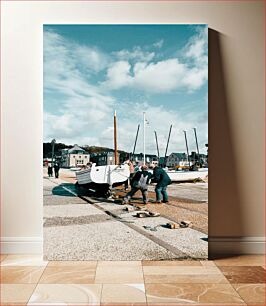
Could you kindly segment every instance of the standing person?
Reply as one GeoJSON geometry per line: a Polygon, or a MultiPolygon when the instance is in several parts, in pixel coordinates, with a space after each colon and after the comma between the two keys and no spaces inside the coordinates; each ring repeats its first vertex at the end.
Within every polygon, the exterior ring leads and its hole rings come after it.
{"type": "Polygon", "coordinates": [[[125,190],[127,190],[130,182],[131,187],[132,185],[132,181],[135,171],[134,173],[134,168],[133,164],[131,160],[129,160],[124,163],[127,164],[129,167],[130,172],[130,176],[128,180],[125,183],[125,190]]]}
{"type": "Polygon", "coordinates": [[[58,164],[56,163],[54,166],[55,178],[58,178],[59,176],[59,170],[60,168],[58,164]]]}
{"type": "Polygon", "coordinates": [[[146,171],[148,170],[148,166],[144,165],[141,167],[141,171],[138,171],[134,176],[132,180],[132,188],[130,192],[128,192],[124,199],[124,203],[127,204],[130,200],[130,199],[139,189],[142,193],[142,195],[144,204],[147,204],[148,202],[148,185],[150,182],[151,176],[152,176],[150,172],[146,171]]]}
{"type": "Polygon", "coordinates": [[[163,203],[168,203],[167,185],[171,184],[171,180],[170,178],[164,169],[160,168],[162,167],[152,165],[151,167],[153,170],[153,178],[154,180],[157,184],[155,188],[156,197],[156,201],[157,203],[161,203],[163,200],[163,203]]]}
{"type": "Polygon", "coordinates": [[[53,169],[51,164],[48,164],[48,176],[51,177],[53,176],[53,169]]]}

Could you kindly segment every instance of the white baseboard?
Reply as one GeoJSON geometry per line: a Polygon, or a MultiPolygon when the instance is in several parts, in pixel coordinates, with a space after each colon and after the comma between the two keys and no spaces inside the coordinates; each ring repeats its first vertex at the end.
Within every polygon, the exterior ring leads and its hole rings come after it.
{"type": "MultiPolygon", "coordinates": [[[[231,255],[254,254],[265,254],[265,237],[208,237],[209,247],[209,256],[210,258],[215,255],[231,255]]],[[[1,250],[0,248],[2,254],[43,254],[43,237],[2,237],[1,240],[1,250]]]]}
{"type": "Polygon", "coordinates": [[[209,237],[208,241],[209,243],[208,247],[209,251],[209,258],[215,255],[231,255],[254,254],[265,254],[265,237],[209,237]]]}
{"type": "Polygon", "coordinates": [[[43,252],[43,238],[41,237],[1,237],[1,249],[0,249],[2,254],[42,254],[43,252]]]}

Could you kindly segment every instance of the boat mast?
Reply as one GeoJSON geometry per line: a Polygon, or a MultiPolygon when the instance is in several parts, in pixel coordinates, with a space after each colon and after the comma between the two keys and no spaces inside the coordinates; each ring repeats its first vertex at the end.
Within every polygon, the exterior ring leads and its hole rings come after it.
{"type": "Polygon", "coordinates": [[[138,124],[138,126],[136,136],[133,150],[132,157],[133,158],[134,158],[135,150],[138,137],[139,130],[140,126],[140,124],[138,124]]]}
{"type": "Polygon", "coordinates": [[[115,161],[115,165],[118,165],[119,161],[118,160],[117,142],[117,134],[116,119],[116,111],[115,109],[114,116],[114,145],[115,161]]]}
{"type": "Polygon", "coordinates": [[[143,165],[145,165],[145,127],[146,123],[145,112],[143,112],[143,165]]]}
{"type": "Polygon", "coordinates": [[[159,164],[160,157],[158,144],[157,133],[158,132],[154,131],[155,135],[155,137],[157,149],[158,162],[159,164]]]}
{"type": "Polygon", "coordinates": [[[187,139],[186,132],[184,129],[183,133],[184,132],[186,146],[187,154],[187,160],[190,167],[190,162],[189,153],[187,139]]]}
{"type": "Polygon", "coordinates": [[[194,131],[196,144],[198,156],[198,161],[200,161],[200,156],[198,144],[197,137],[196,128],[193,128],[194,131]]]}
{"type": "Polygon", "coordinates": [[[168,137],[166,149],[165,154],[164,163],[165,167],[167,163],[166,164],[166,160],[168,148],[170,138],[172,127],[172,126],[171,124],[168,137]]]}

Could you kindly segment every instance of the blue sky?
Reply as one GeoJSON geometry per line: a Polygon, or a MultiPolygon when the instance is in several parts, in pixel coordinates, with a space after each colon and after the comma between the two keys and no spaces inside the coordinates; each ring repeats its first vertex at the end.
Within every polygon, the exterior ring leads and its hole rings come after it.
{"type": "MultiPolygon", "coordinates": [[[[183,130],[187,130],[190,151],[195,151],[195,140],[192,128],[196,126],[201,153],[206,153],[208,114],[208,46],[207,25],[44,25],[44,142],[54,139],[67,144],[94,145],[113,147],[113,111],[117,110],[118,138],[118,146],[120,150],[132,151],[136,132],[137,125],[142,123],[142,115],[145,110],[148,123],[146,127],[146,152],[156,154],[156,148],[153,130],[157,131],[160,150],[163,156],[165,149],[170,125],[173,125],[168,153],[175,152],[185,152],[185,145],[183,130]]],[[[141,125],[136,151],[143,152],[141,125]]]]}

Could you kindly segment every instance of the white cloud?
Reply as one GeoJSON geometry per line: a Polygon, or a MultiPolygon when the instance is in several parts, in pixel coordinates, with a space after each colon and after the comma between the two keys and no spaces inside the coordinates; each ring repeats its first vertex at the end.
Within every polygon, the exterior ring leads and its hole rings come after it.
{"type": "MultiPolygon", "coordinates": [[[[118,148],[132,153],[138,124],[140,124],[139,134],[136,149],[136,153],[143,152],[143,111],[146,111],[146,117],[149,123],[146,127],[146,153],[153,154],[157,154],[154,132],[155,129],[157,131],[160,155],[164,157],[170,125],[173,125],[168,151],[168,153],[175,152],[185,152],[186,150],[183,130],[187,130],[187,137],[190,151],[195,151],[196,149],[193,127],[197,127],[197,131],[200,151],[202,153],[206,153],[205,143],[207,142],[207,115],[205,109],[200,112],[195,113],[181,114],[177,111],[171,111],[163,106],[155,106],[148,102],[142,103],[124,102],[118,107],[117,116],[118,148]]],[[[100,144],[113,148],[113,123],[111,113],[110,115],[110,120],[106,121],[106,126],[101,132],[98,139],[100,144]]]]}
{"type": "Polygon", "coordinates": [[[186,52],[186,56],[189,57],[191,57],[197,60],[201,58],[205,53],[205,49],[206,41],[204,39],[200,39],[196,40],[193,39],[191,43],[189,45],[188,51],[186,52]]]}
{"type": "Polygon", "coordinates": [[[44,88],[46,95],[50,93],[55,93],[60,96],[56,105],[50,105],[50,111],[45,110],[44,117],[44,141],[49,141],[53,138],[59,139],[67,143],[72,143],[74,139],[81,144],[87,144],[93,140],[96,145],[98,142],[97,137],[89,136],[94,134],[97,135],[97,128],[104,128],[104,122],[112,112],[115,99],[107,94],[102,93],[98,87],[89,83],[86,77],[86,73],[82,74],[78,67],[84,66],[89,72],[92,68],[95,71],[101,69],[101,60],[104,56],[94,50],[90,55],[93,60],[81,55],[92,49],[83,48],[64,39],[59,35],[49,31],[44,33],[44,88]],[[88,63],[87,67],[84,63],[88,63]],[[103,124],[98,125],[99,122],[103,124]]]}
{"type": "Polygon", "coordinates": [[[76,96],[77,97],[72,96],[60,107],[63,112],[56,114],[45,112],[44,115],[44,124],[45,140],[48,141],[53,138],[59,139],[63,142],[68,143],[91,144],[96,145],[100,143],[97,136],[100,131],[105,129],[105,123],[112,118],[113,106],[114,99],[104,96],[94,96],[87,98],[76,96]]]}
{"type": "Polygon", "coordinates": [[[60,35],[54,32],[50,31],[44,31],[44,64],[48,64],[44,66],[45,70],[45,78],[50,76],[49,72],[53,73],[53,76],[65,78],[71,69],[72,76],[74,72],[78,73],[81,68],[86,69],[88,74],[101,71],[106,68],[110,60],[108,55],[102,52],[95,47],[90,47],[82,45],[77,44],[71,41],[65,39],[60,35]]]}
{"type": "MultiPolygon", "coordinates": [[[[184,89],[191,92],[201,88],[208,78],[208,64],[207,49],[208,45],[207,34],[207,27],[202,30],[198,30],[196,35],[191,38],[183,51],[183,54],[186,61],[182,61],[177,58],[170,58],[155,62],[156,61],[151,62],[155,54],[153,53],[149,60],[143,60],[144,56],[137,56],[136,54],[144,52],[139,48],[132,53],[127,50],[122,50],[118,52],[123,61],[120,60],[112,63],[106,73],[106,81],[102,83],[110,89],[119,89],[125,87],[133,88],[151,93],[165,93],[180,89],[184,89]],[[136,60],[133,63],[129,60],[133,58],[136,60]]],[[[163,39],[153,44],[159,48],[164,44],[163,39]]]]}
{"type": "Polygon", "coordinates": [[[190,40],[186,46],[184,51],[187,58],[193,60],[195,65],[202,67],[203,66],[207,66],[208,62],[208,27],[203,27],[205,28],[198,28],[197,34],[193,36],[192,36],[190,40]]]}
{"type": "Polygon", "coordinates": [[[184,76],[183,80],[182,81],[185,86],[191,91],[199,89],[206,81],[208,76],[208,71],[207,67],[202,67],[204,68],[193,68],[187,71],[187,72],[184,76]]]}
{"type": "Polygon", "coordinates": [[[182,87],[182,79],[186,72],[186,67],[177,60],[179,59],[167,59],[169,60],[160,61],[156,63],[151,63],[147,65],[143,65],[142,63],[134,65],[134,78],[133,87],[137,88],[141,88],[143,90],[153,92],[167,92],[173,90],[177,88],[182,87]]]}
{"type": "Polygon", "coordinates": [[[129,62],[123,61],[116,62],[107,70],[107,79],[103,84],[112,89],[119,89],[123,87],[128,87],[152,93],[162,93],[169,92],[181,88],[191,91],[199,89],[203,85],[207,78],[207,67],[201,68],[194,67],[190,68],[186,64],[179,62],[177,58],[173,58],[153,63],[149,63],[139,62],[132,66],[129,62]]]}
{"type": "Polygon", "coordinates": [[[92,48],[85,46],[77,46],[75,49],[75,56],[79,58],[79,61],[81,65],[82,65],[86,68],[90,69],[96,72],[98,72],[106,68],[108,64],[109,58],[108,56],[96,48],[92,48]]]}
{"type": "MultiPolygon", "coordinates": [[[[138,104],[126,101],[116,101],[115,97],[110,94],[110,89],[130,88],[153,93],[160,93],[169,92],[180,88],[192,91],[201,87],[207,79],[207,67],[201,59],[206,54],[201,51],[188,51],[193,49],[193,40],[187,47],[188,58],[193,58],[193,65],[182,62],[176,58],[170,58],[155,62],[149,62],[155,56],[151,53],[141,53],[139,48],[130,54],[126,52],[120,54],[121,58],[129,56],[126,60],[122,59],[112,62],[110,57],[96,48],[77,45],[65,39],[53,32],[44,32],[44,79],[45,93],[55,93],[60,96],[55,105],[45,110],[44,117],[44,141],[49,141],[54,138],[59,142],[63,142],[67,144],[83,144],[113,147],[113,110],[117,106],[118,134],[118,141],[119,149],[132,151],[134,142],[137,125],[142,122],[142,111],[146,111],[149,122],[147,129],[147,153],[156,154],[156,148],[153,129],[157,130],[161,155],[164,155],[165,148],[170,124],[174,124],[168,152],[185,152],[183,129],[188,129],[188,139],[190,146],[193,151],[194,136],[192,129],[195,125],[198,129],[198,135],[201,151],[205,150],[204,145],[207,140],[207,124],[206,111],[181,114],[177,111],[172,111],[163,106],[156,106],[149,102],[138,104]],[[106,72],[107,79],[99,87],[95,79],[87,77],[87,71],[89,76],[101,72],[106,72]],[[81,71],[80,67],[85,68],[85,73],[81,71]]],[[[137,145],[137,152],[142,152],[142,130],[141,128],[137,145]]]]}
{"type": "Polygon", "coordinates": [[[106,84],[108,88],[114,89],[118,89],[122,87],[127,86],[132,82],[132,78],[130,75],[130,68],[131,68],[130,64],[126,61],[118,61],[111,65],[111,66],[107,71],[107,77],[108,81],[104,83],[106,84]]]}
{"type": "Polygon", "coordinates": [[[151,52],[143,50],[141,47],[137,46],[133,48],[133,50],[122,49],[122,50],[115,52],[113,52],[113,55],[119,59],[117,60],[124,60],[129,61],[127,60],[141,61],[148,62],[152,60],[154,58],[155,54],[154,52],[151,52]]]}
{"type": "Polygon", "coordinates": [[[190,151],[195,149],[195,141],[192,128],[196,126],[198,134],[199,144],[201,152],[206,152],[205,143],[207,140],[207,120],[199,120],[200,114],[190,114],[187,116],[182,116],[176,111],[170,111],[163,106],[155,106],[148,103],[142,104],[134,104],[130,105],[130,113],[129,118],[126,118],[120,122],[118,120],[118,127],[120,127],[118,131],[118,142],[123,145],[131,151],[133,148],[138,122],[141,124],[140,128],[139,137],[136,148],[136,152],[143,152],[143,144],[142,137],[143,139],[142,111],[146,111],[146,117],[149,123],[146,127],[146,152],[152,154],[157,154],[154,131],[155,129],[157,133],[160,153],[161,156],[164,156],[166,147],[169,130],[171,123],[173,126],[169,144],[168,153],[175,152],[185,152],[186,149],[185,144],[183,130],[186,129],[188,138],[190,151]]]}
{"type": "Polygon", "coordinates": [[[157,48],[161,48],[163,45],[164,44],[164,40],[163,39],[159,40],[152,45],[157,48]]]}

